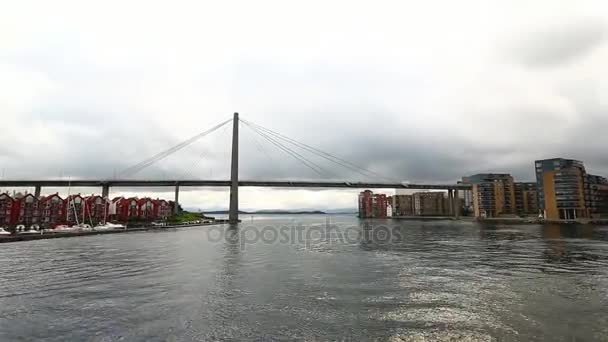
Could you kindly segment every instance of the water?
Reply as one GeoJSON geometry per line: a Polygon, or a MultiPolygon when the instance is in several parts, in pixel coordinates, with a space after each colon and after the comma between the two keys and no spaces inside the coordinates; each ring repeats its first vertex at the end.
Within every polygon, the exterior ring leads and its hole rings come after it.
{"type": "Polygon", "coordinates": [[[452,340],[485,341],[608,341],[608,227],[539,225],[487,226],[465,221],[384,221],[364,222],[352,217],[337,215],[327,224],[325,216],[278,216],[256,217],[253,222],[257,230],[245,227],[252,224],[248,217],[237,231],[218,226],[165,231],[94,236],[0,244],[0,341],[32,340],[81,341],[338,340],[423,341],[452,340]],[[265,226],[265,240],[255,239],[265,226]],[[321,234],[327,225],[332,236],[321,234]]]}

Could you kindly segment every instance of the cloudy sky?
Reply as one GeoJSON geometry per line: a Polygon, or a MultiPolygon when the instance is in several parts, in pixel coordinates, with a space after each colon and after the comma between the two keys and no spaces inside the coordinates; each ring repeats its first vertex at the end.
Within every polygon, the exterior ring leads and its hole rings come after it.
{"type": "MultiPolygon", "coordinates": [[[[561,156],[584,160],[589,172],[608,175],[608,5],[607,1],[284,1],[21,1],[5,2],[0,13],[0,176],[7,178],[112,178],[124,169],[225,120],[237,110],[243,118],[339,156],[388,177],[415,182],[456,182],[462,175],[486,171],[509,172],[521,180],[533,180],[533,160],[561,156]]],[[[133,176],[137,178],[183,178],[224,179],[228,178],[230,129],[221,129],[133,176]]],[[[241,129],[241,179],[315,179],[322,178],[243,125],[241,129]]],[[[242,208],[298,208],[355,207],[355,191],[242,189],[242,208]]],[[[224,189],[194,189],[181,195],[185,207],[226,208],[229,199],[224,189]]],[[[361,176],[320,159],[309,158],[342,180],[365,180],[361,176]]]]}

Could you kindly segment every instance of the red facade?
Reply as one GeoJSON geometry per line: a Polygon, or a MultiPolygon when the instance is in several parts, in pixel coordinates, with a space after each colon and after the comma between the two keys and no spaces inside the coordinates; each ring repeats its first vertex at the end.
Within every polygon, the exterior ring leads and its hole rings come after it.
{"type": "Polygon", "coordinates": [[[6,228],[18,225],[24,225],[28,227],[34,224],[38,224],[44,228],[51,228],[60,224],[73,225],[77,223],[95,224],[108,221],[114,221],[127,222],[133,220],[150,221],[167,219],[172,215],[173,205],[171,201],[147,198],[139,199],[135,197],[128,198],[118,197],[109,202],[99,195],[93,195],[85,198],[80,195],[72,195],[65,199],[61,198],[57,193],[37,198],[32,194],[19,195],[15,199],[7,193],[0,193],[0,227],[6,228]]]}
{"type": "Polygon", "coordinates": [[[138,218],[142,220],[152,220],[156,219],[154,211],[154,205],[153,201],[149,198],[145,198],[138,200],[137,204],[138,206],[138,218]]]}
{"type": "Polygon", "coordinates": [[[126,222],[130,220],[138,219],[139,217],[138,203],[139,199],[135,197],[127,198],[122,197],[118,197],[113,199],[110,211],[112,219],[122,222],[126,222]]]}
{"type": "Polygon", "coordinates": [[[24,225],[27,227],[34,224],[38,224],[40,219],[39,200],[32,194],[27,194],[22,197],[18,199],[19,204],[19,211],[17,223],[24,225]]]}
{"type": "Polygon", "coordinates": [[[74,224],[81,223],[85,222],[84,218],[85,208],[85,199],[79,194],[75,195],[71,195],[64,200],[64,217],[66,217],[68,224],[74,224]]]}
{"type": "Polygon", "coordinates": [[[40,201],[41,218],[40,220],[41,224],[48,227],[56,224],[61,223],[66,221],[65,210],[65,202],[58,194],[54,194],[41,198],[40,201]]]}
{"type": "Polygon", "coordinates": [[[154,200],[153,199],[154,205],[154,215],[156,219],[165,220],[172,215],[172,211],[173,209],[171,203],[165,200],[158,199],[154,200]]]}
{"type": "Polygon", "coordinates": [[[134,197],[130,198],[118,197],[112,200],[108,210],[110,219],[117,221],[124,222],[132,220],[150,221],[157,220],[165,220],[171,216],[173,209],[172,202],[160,199],[142,198],[141,199],[134,197]]]}
{"type": "Polygon", "coordinates": [[[373,194],[373,192],[369,190],[365,190],[359,194],[359,218],[387,218],[387,213],[388,199],[385,194],[373,194]]]}
{"type": "Polygon", "coordinates": [[[9,195],[5,193],[0,194],[0,227],[6,227],[14,225],[17,223],[19,214],[19,202],[14,199],[9,195]]]}
{"type": "Polygon", "coordinates": [[[92,221],[96,223],[103,222],[107,220],[109,205],[107,201],[101,196],[97,195],[93,195],[85,198],[85,215],[87,219],[92,221]]]}

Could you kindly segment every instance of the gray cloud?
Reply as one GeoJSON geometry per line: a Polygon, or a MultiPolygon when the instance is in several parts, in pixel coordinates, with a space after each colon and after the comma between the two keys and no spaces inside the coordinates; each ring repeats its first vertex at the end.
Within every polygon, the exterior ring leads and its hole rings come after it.
{"type": "Polygon", "coordinates": [[[519,38],[517,43],[511,49],[511,54],[516,60],[524,65],[532,67],[551,67],[570,62],[587,55],[590,51],[604,42],[608,36],[608,27],[604,21],[591,20],[589,21],[564,24],[545,30],[533,32],[526,32],[519,38]]]}
{"type": "MultiPolygon", "coordinates": [[[[20,28],[23,16],[0,16],[0,23],[14,23],[12,38],[0,56],[0,110],[4,132],[0,136],[0,166],[9,178],[106,178],[228,118],[236,110],[242,117],[392,178],[413,182],[450,183],[475,172],[509,172],[521,180],[533,180],[533,160],[559,156],[583,159],[591,172],[608,175],[608,160],[603,148],[608,145],[608,108],[606,100],[606,19],[572,22],[567,8],[558,16],[546,16],[546,5],[537,10],[514,6],[513,11],[489,11],[479,18],[477,8],[460,3],[445,15],[424,2],[403,11],[398,4],[388,13],[348,4],[350,12],[319,2],[291,16],[240,15],[234,26],[222,26],[232,12],[218,3],[218,12],[200,11],[194,3],[188,12],[198,14],[187,23],[164,9],[144,15],[132,8],[124,11],[129,20],[106,25],[116,7],[108,6],[107,16],[66,16],[62,22],[30,21],[27,31],[20,28]],[[523,69],[490,57],[506,52],[491,45],[501,34],[518,37],[506,54],[523,69]],[[328,13],[327,20],[314,20],[319,12],[328,13]],[[159,32],[157,22],[168,22],[159,32]],[[526,29],[531,25],[548,30],[526,29]],[[367,18],[368,25],[361,25],[361,18],[367,18]],[[132,18],[139,18],[134,28],[132,18]]],[[[134,177],[149,179],[228,179],[231,135],[229,126],[142,171],[134,177]]],[[[320,179],[316,174],[242,125],[241,132],[241,179],[320,179]]],[[[352,194],[317,190],[292,196],[276,189],[252,190],[244,206],[311,207],[319,204],[319,193],[338,207],[352,206],[352,194]]],[[[192,190],[184,196],[195,205],[225,208],[225,189],[192,190]]],[[[354,181],[371,179],[298,150],[342,180],[354,181]]],[[[61,13],[61,4],[45,10],[61,13]]]]}

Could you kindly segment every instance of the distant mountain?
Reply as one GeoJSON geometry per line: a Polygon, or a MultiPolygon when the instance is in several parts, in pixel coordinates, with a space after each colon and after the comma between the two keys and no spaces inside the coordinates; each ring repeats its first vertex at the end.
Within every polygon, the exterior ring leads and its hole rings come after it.
{"type": "MultiPolygon", "coordinates": [[[[311,208],[303,207],[305,208],[281,209],[272,208],[268,209],[252,209],[246,208],[243,210],[239,210],[239,214],[311,214],[358,214],[358,208],[311,208]]],[[[216,208],[199,209],[201,208],[184,208],[187,210],[193,212],[201,212],[207,214],[221,214],[228,215],[228,208],[214,207],[216,208]]]]}
{"type": "MultiPolygon", "coordinates": [[[[245,211],[239,210],[239,214],[292,214],[290,215],[299,214],[325,214],[327,213],[322,211],[316,210],[293,210],[271,209],[263,209],[265,210],[245,211]]],[[[211,211],[202,211],[206,214],[228,214],[228,210],[213,210],[211,211]]]]}
{"type": "Polygon", "coordinates": [[[257,214],[326,214],[325,212],[317,210],[279,210],[268,209],[264,210],[258,210],[250,213],[257,214]]]}
{"type": "MultiPolygon", "coordinates": [[[[208,214],[228,214],[228,210],[224,209],[219,209],[221,210],[212,210],[206,211],[208,210],[202,210],[203,213],[208,214]]],[[[239,214],[249,214],[249,212],[244,211],[240,210],[239,209],[239,214]]]]}
{"type": "Polygon", "coordinates": [[[336,209],[331,209],[323,210],[328,214],[356,214],[358,213],[358,209],[356,208],[340,208],[336,209]]]}

